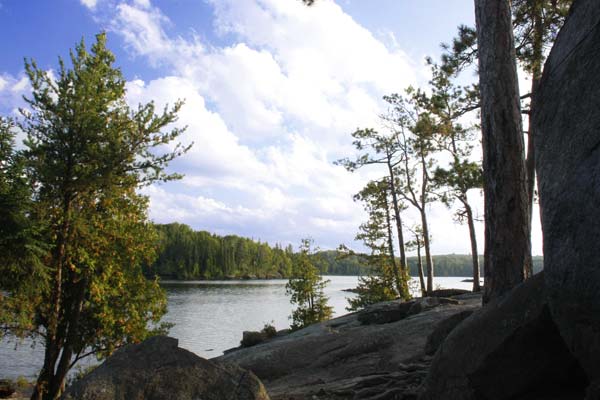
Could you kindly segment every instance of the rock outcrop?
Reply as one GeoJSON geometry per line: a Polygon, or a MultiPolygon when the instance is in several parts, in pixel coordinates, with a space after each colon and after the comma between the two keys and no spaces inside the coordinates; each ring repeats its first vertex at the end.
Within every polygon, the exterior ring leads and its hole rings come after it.
{"type": "Polygon", "coordinates": [[[535,101],[537,105],[533,120],[538,134],[535,138],[537,156],[536,165],[538,177],[544,239],[544,267],[552,316],[569,348],[585,369],[591,381],[595,382],[588,398],[600,399],[600,259],[598,245],[600,241],[600,112],[600,0],[577,0],[574,4],[564,26],[559,34],[546,63],[535,101]]]}
{"type": "Polygon", "coordinates": [[[67,400],[189,400],[201,399],[206,400],[268,400],[269,398],[261,382],[250,372],[233,365],[219,363],[201,358],[186,350],[179,348],[177,339],[161,336],[151,338],[140,344],[127,346],[119,350],[91,373],[68,388],[62,399],[67,400]]]}
{"type": "Polygon", "coordinates": [[[569,351],[551,318],[545,293],[543,273],[539,273],[501,298],[491,302],[482,309],[477,311],[454,329],[442,344],[436,354],[423,387],[422,400],[444,399],[448,400],[565,399],[582,398],[587,384],[584,372],[569,351]]]}
{"type": "Polygon", "coordinates": [[[465,294],[452,299],[426,298],[404,303],[400,301],[382,303],[361,311],[308,327],[249,348],[241,348],[221,356],[216,360],[236,363],[254,372],[265,385],[272,399],[403,399],[416,398],[418,388],[426,376],[432,357],[424,355],[424,348],[428,337],[440,322],[464,311],[471,311],[480,307],[481,296],[476,294],[465,294]]]}
{"type": "Polygon", "coordinates": [[[443,320],[436,325],[432,333],[427,338],[424,351],[426,355],[434,355],[446,338],[461,322],[472,314],[474,310],[465,310],[443,320]]]}

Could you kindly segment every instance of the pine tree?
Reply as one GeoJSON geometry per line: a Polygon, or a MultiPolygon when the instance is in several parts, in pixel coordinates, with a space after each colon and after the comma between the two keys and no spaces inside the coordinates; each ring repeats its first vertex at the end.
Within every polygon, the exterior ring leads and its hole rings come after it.
{"type": "Polygon", "coordinates": [[[291,329],[294,330],[300,329],[311,324],[330,319],[334,310],[327,304],[328,298],[324,293],[324,288],[330,282],[327,280],[323,280],[318,270],[311,260],[312,248],[312,239],[302,239],[298,254],[295,255],[293,266],[293,276],[286,285],[286,293],[291,296],[290,303],[297,305],[290,318],[292,320],[291,329]]]}
{"type": "MultiPolygon", "coordinates": [[[[106,47],[106,34],[99,34],[89,53],[82,41],[70,55],[70,69],[61,58],[56,80],[38,67],[34,61],[26,62],[26,69],[32,88],[31,98],[26,99],[30,110],[22,110],[24,120],[18,125],[28,135],[23,156],[31,203],[25,218],[38,230],[47,249],[40,257],[45,273],[39,277],[33,289],[27,276],[14,282],[7,290],[13,302],[21,301],[20,307],[15,305],[14,310],[28,308],[30,319],[14,313],[3,317],[16,333],[26,331],[42,335],[45,347],[43,364],[31,399],[55,400],[64,388],[67,371],[80,359],[88,355],[106,356],[124,343],[140,341],[164,328],[158,322],[166,310],[166,296],[156,281],[148,281],[142,273],[142,266],[151,264],[157,245],[157,236],[147,217],[148,200],[136,191],[142,186],[179,177],[165,172],[167,163],[187,150],[178,144],[171,152],[161,154],[159,148],[177,138],[182,131],[177,128],[163,133],[164,128],[175,121],[181,102],[156,116],[153,102],[131,110],[125,102],[125,82],[119,70],[113,66],[114,56],[106,47]],[[149,330],[152,324],[158,330],[149,330]]],[[[2,274],[12,266],[3,262],[0,266],[2,274]]]]}

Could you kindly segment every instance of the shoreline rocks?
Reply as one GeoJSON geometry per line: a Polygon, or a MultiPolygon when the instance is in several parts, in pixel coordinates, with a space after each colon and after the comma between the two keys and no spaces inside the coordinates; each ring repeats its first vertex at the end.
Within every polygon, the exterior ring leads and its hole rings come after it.
{"type": "Polygon", "coordinates": [[[251,372],[234,365],[204,359],[186,350],[179,348],[177,339],[163,336],[155,336],[139,344],[125,346],[118,350],[96,369],[68,388],[61,399],[66,400],[129,400],[134,399],[157,400],[194,400],[200,398],[204,400],[269,400],[269,396],[259,379],[251,372]]]}
{"type": "Polygon", "coordinates": [[[416,398],[418,388],[425,379],[432,357],[426,355],[424,350],[429,336],[441,322],[464,311],[479,309],[481,302],[481,295],[469,293],[451,299],[421,298],[409,302],[395,301],[374,305],[367,309],[307,327],[283,336],[278,336],[249,348],[239,348],[214,359],[221,362],[234,363],[255,373],[265,386],[273,400],[353,399],[401,399],[416,398]],[[414,313],[401,315],[397,309],[412,309],[414,313]],[[379,315],[372,323],[362,323],[371,319],[379,315]],[[388,318],[390,309],[395,318],[388,318]]]}

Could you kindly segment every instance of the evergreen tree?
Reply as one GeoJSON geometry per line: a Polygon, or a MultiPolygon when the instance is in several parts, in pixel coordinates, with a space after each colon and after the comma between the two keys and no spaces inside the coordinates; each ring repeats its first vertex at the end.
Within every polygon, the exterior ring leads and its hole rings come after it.
{"type": "MultiPolygon", "coordinates": [[[[45,346],[43,363],[31,399],[55,400],[64,389],[67,372],[80,359],[91,354],[103,357],[125,343],[139,341],[166,328],[158,322],[166,310],[166,296],[156,281],[145,280],[141,267],[150,263],[156,251],[157,236],[147,217],[148,200],[136,192],[141,186],[178,177],[165,172],[166,164],[187,150],[178,144],[172,152],[160,154],[158,148],[169,143],[181,133],[180,129],[163,132],[164,127],[175,122],[180,103],[156,116],[152,102],[131,110],[125,102],[125,82],[119,70],[113,67],[114,56],[106,47],[106,34],[99,34],[89,53],[82,41],[70,55],[71,69],[61,59],[56,80],[33,62],[26,62],[26,70],[32,86],[31,98],[26,99],[30,110],[24,110],[20,127],[27,135],[24,157],[25,171],[31,193],[31,209],[26,215],[32,225],[36,226],[48,248],[40,257],[45,272],[32,288],[27,276],[6,287],[13,302],[22,301],[20,307],[30,310],[29,321],[14,313],[3,316],[17,334],[25,329],[42,335],[45,346]]],[[[11,264],[2,262],[0,275],[11,269],[11,264]]]]}
{"type": "Polygon", "coordinates": [[[431,113],[424,108],[425,92],[409,87],[404,95],[394,94],[384,97],[391,107],[390,114],[386,117],[395,130],[394,136],[401,155],[401,161],[396,169],[398,193],[404,200],[418,210],[420,217],[420,223],[423,234],[423,242],[425,253],[425,261],[427,272],[427,292],[431,293],[433,289],[434,266],[431,252],[429,226],[427,215],[427,205],[435,200],[432,191],[432,174],[435,164],[435,160],[432,156],[436,150],[435,141],[435,122],[431,113]]]}
{"type": "Polygon", "coordinates": [[[475,139],[472,129],[463,126],[459,121],[471,107],[476,98],[476,90],[455,85],[448,74],[442,69],[428,60],[432,67],[431,94],[423,97],[425,107],[433,116],[435,139],[439,150],[450,156],[450,162],[447,168],[437,167],[433,175],[433,183],[439,194],[442,202],[449,208],[458,201],[459,207],[455,213],[455,219],[460,223],[466,223],[469,230],[473,268],[473,291],[480,292],[480,272],[473,209],[468,198],[468,191],[483,188],[481,163],[472,160],[472,152],[475,139]]]}
{"type": "MultiPolygon", "coordinates": [[[[388,184],[389,188],[385,188],[379,184],[380,188],[390,194],[392,202],[391,202],[396,229],[400,259],[399,266],[395,262],[392,266],[395,270],[394,274],[398,277],[407,274],[406,255],[404,241],[403,225],[401,213],[406,208],[399,198],[399,192],[397,174],[397,166],[402,163],[403,157],[396,134],[383,134],[373,129],[359,129],[351,134],[354,139],[353,143],[356,149],[361,152],[354,161],[347,158],[337,160],[334,164],[344,166],[348,171],[353,172],[360,168],[370,165],[383,165],[385,169],[386,179],[380,181],[388,184]]],[[[406,283],[397,278],[397,289],[399,293],[408,293],[406,283]]],[[[391,241],[389,245],[393,248],[391,241]]]]}
{"type": "Polygon", "coordinates": [[[360,309],[377,302],[393,300],[399,297],[406,299],[410,298],[408,287],[409,276],[408,269],[403,269],[401,276],[399,270],[395,267],[396,263],[393,250],[392,223],[389,210],[390,206],[388,201],[389,184],[383,180],[378,182],[374,181],[369,182],[354,198],[362,202],[369,217],[368,221],[360,225],[356,240],[361,240],[370,250],[370,254],[362,257],[365,263],[370,267],[367,275],[359,277],[359,282],[356,289],[357,297],[348,299],[349,303],[348,311],[354,311],[360,309]]]}
{"type": "Polygon", "coordinates": [[[290,302],[297,306],[290,318],[292,320],[291,329],[294,330],[300,329],[311,324],[330,319],[333,312],[331,307],[327,305],[328,298],[324,293],[324,289],[329,281],[323,280],[310,257],[312,253],[312,240],[308,239],[303,239],[300,246],[298,254],[294,257],[293,272],[294,276],[290,278],[286,286],[286,293],[291,296],[290,302]]]}

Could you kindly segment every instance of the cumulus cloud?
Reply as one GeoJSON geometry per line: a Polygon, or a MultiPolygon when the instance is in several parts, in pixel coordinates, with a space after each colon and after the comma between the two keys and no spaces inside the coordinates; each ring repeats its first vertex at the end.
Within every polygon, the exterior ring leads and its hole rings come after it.
{"type": "MultiPolygon", "coordinates": [[[[394,36],[388,32],[374,34],[360,25],[332,0],[323,0],[308,8],[295,0],[208,0],[214,10],[214,30],[229,43],[220,47],[192,35],[174,36],[173,22],[149,0],[132,0],[118,4],[107,22],[111,29],[121,37],[131,54],[169,71],[169,76],[149,81],[138,80],[128,83],[128,99],[132,104],[154,100],[160,106],[182,98],[187,102],[181,111],[179,124],[189,126],[181,141],[195,144],[191,151],[171,166],[187,175],[183,181],[144,189],[151,200],[151,217],[158,222],[177,221],[218,233],[233,233],[275,242],[297,243],[301,237],[312,236],[321,247],[335,247],[340,243],[351,244],[358,226],[366,216],[360,207],[350,197],[361,188],[367,178],[377,176],[379,172],[366,170],[354,175],[332,164],[332,160],[352,154],[350,133],[358,127],[378,126],[378,115],[383,112],[382,96],[417,83],[423,72],[419,61],[413,61],[400,49],[394,36]]],[[[469,252],[466,227],[454,225],[450,213],[441,206],[433,206],[431,218],[435,252],[469,252]]],[[[410,211],[405,219],[417,221],[416,213],[410,211]]]]}
{"type": "Polygon", "coordinates": [[[22,97],[30,92],[30,87],[28,78],[24,75],[13,75],[6,73],[0,73],[0,110],[4,115],[8,114],[9,115],[15,116],[19,114],[18,107],[24,107],[25,103],[22,97]]]}

